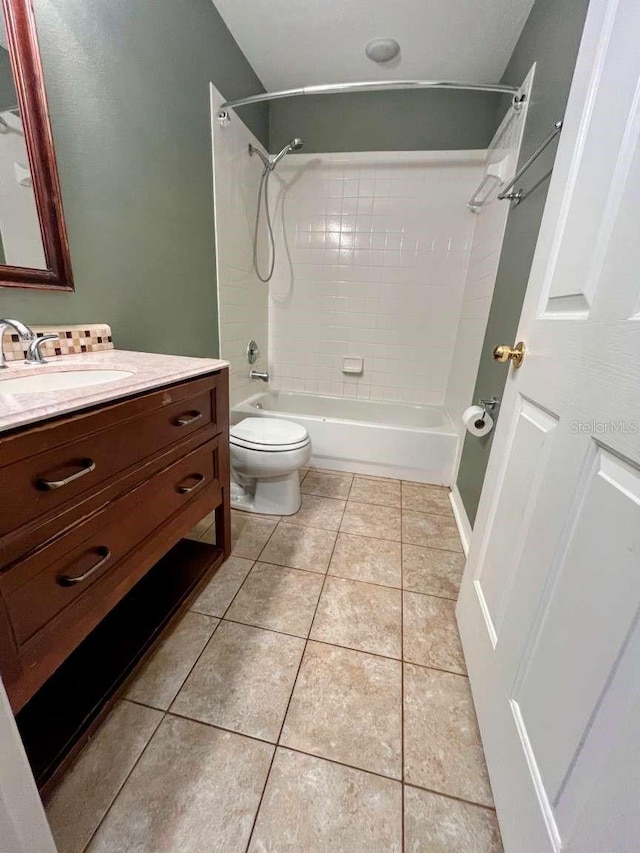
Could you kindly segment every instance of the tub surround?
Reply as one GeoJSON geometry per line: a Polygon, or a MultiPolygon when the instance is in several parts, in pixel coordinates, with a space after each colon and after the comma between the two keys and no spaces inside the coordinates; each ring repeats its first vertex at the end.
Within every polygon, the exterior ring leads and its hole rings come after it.
{"type": "Polygon", "coordinates": [[[113,349],[55,357],[47,364],[36,368],[17,361],[0,373],[0,432],[9,430],[45,419],[49,419],[148,391],[226,368],[227,362],[216,359],[208,359],[135,352],[113,349]],[[13,393],[2,393],[3,380],[74,370],[121,370],[134,375],[107,383],[63,390],[13,393]]]}
{"type": "MultiPolygon", "coordinates": [[[[262,168],[261,158],[248,156],[249,144],[266,156],[267,151],[237,115],[228,126],[222,127],[214,118],[212,126],[217,284],[218,288],[220,354],[230,364],[230,398],[231,406],[255,393],[257,382],[249,378],[249,369],[268,371],[268,299],[269,285],[259,280],[253,268],[252,260],[257,194],[262,168]],[[247,343],[254,338],[259,346],[258,359],[250,365],[246,355],[247,343]]],[[[258,237],[258,255],[262,265],[266,265],[266,230],[261,228],[258,237]]],[[[212,116],[216,115],[225,98],[212,84],[211,89],[212,116]]]]}
{"type": "Polygon", "coordinates": [[[328,154],[289,154],[274,173],[272,185],[277,262],[270,288],[270,388],[325,395],[437,406],[444,405],[448,377],[454,353],[454,343],[476,217],[465,206],[483,173],[486,150],[413,152],[407,151],[328,154]],[[362,375],[345,375],[342,370],[344,357],[364,358],[362,375]]]}
{"type": "MultiPolygon", "coordinates": [[[[478,400],[473,396],[475,379],[480,361],[484,336],[495,285],[509,209],[507,202],[496,199],[501,187],[495,187],[475,218],[472,248],[470,254],[455,340],[454,353],[448,378],[445,405],[460,439],[454,470],[454,482],[456,477],[465,431],[461,417],[466,408],[478,400]]],[[[502,163],[504,183],[510,181],[516,169],[530,102],[530,94],[536,66],[529,71],[520,90],[525,96],[524,106],[518,111],[508,109],[487,150],[486,169],[492,164],[502,163]]],[[[492,393],[499,393],[497,387],[492,393]]]]}

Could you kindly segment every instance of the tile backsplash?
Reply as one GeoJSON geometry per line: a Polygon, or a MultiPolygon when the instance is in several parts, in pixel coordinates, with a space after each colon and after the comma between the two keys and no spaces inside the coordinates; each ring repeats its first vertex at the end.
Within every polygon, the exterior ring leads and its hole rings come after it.
{"type": "Polygon", "coordinates": [[[271,386],[278,389],[380,400],[440,405],[444,404],[475,221],[465,204],[483,172],[486,151],[454,152],[375,152],[340,154],[288,155],[272,175],[272,200],[278,259],[270,290],[270,362],[271,386]],[[343,362],[346,357],[364,358],[362,375],[343,374],[343,362]]]}
{"type": "MultiPolygon", "coordinates": [[[[42,356],[49,357],[105,350],[113,348],[111,329],[107,324],[87,324],[85,325],[47,325],[31,326],[32,330],[39,336],[47,334],[54,334],[58,336],[58,340],[44,342],[41,348],[42,356]]],[[[21,360],[25,358],[28,346],[28,342],[21,341],[18,335],[14,333],[12,329],[6,329],[4,336],[4,351],[7,361],[21,360]]]]}

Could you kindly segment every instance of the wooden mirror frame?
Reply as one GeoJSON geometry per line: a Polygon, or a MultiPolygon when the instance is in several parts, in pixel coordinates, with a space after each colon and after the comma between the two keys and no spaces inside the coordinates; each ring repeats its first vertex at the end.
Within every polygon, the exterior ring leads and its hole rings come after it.
{"type": "Polygon", "coordinates": [[[74,290],[67,234],[64,218],[54,146],[50,123],[34,13],[31,0],[2,0],[10,57],[29,159],[33,186],[47,269],[0,265],[0,286],[69,291],[74,290]]]}

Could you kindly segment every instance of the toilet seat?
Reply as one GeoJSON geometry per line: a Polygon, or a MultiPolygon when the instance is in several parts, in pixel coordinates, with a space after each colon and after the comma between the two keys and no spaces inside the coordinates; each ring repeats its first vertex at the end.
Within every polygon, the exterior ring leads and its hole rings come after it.
{"type": "Polygon", "coordinates": [[[299,424],[289,421],[272,418],[246,418],[230,429],[230,445],[260,452],[286,452],[306,447],[310,443],[310,439],[305,428],[299,424]]]}

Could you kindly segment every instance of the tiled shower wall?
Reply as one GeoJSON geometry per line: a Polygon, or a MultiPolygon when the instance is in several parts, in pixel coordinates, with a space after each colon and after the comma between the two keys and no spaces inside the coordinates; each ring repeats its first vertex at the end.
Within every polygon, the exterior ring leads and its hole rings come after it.
{"type": "MultiPolygon", "coordinates": [[[[446,393],[445,406],[459,435],[464,433],[461,415],[468,406],[479,401],[472,399],[501,254],[509,207],[509,202],[496,198],[502,187],[511,180],[516,171],[534,72],[532,68],[519,91],[526,95],[523,108],[519,111],[509,108],[488,148],[483,176],[491,164],[502,164],[502,184],[494,183],[487,194],[481,197],[486,200],[475,217],[475,228],[456,335],[454,354],[446,393]]],[[[459,453],[463,447],[460,441],[459,453]]]]}
{"type": "Polygon", "coordinates": [[[474,217],[465,205],[482,174],[486,151],[453,152],[379,152],[287,156],[272,177],[272,199],[277,210],[275,220],[278,260],[270,291],[270,367],[272,387],[313,393],[438,405],[444,404],[474,227],[474,217]],[[344,357],[363,357],[365,370],[360,377],[342,373],[344,357]]]}
{"type": "MultiPolygon", "coordinates": [[[[259,158],[248,154],[248,143],[264,151],[261,145],[240,119],[235,116],[227,126],[221,128],[215,117],[219,106],[225,98],[211,85],[213,128],[214,192],[216,233],[216,258],[218,289],[220,357],[230,362],[230,401],[231,406],[264,389],[262,383],[248,379],[249,366],[246,356],[247,342],[253,338],[260,345],[260,357],[253,368],[266,371],[268,363],[268,285],[260,281],[253,271],[252,258],[256,201],[262,165],[259,158]]],[[[264,235],[260,236],[260,249],[264,249],[264,235]]]]}

